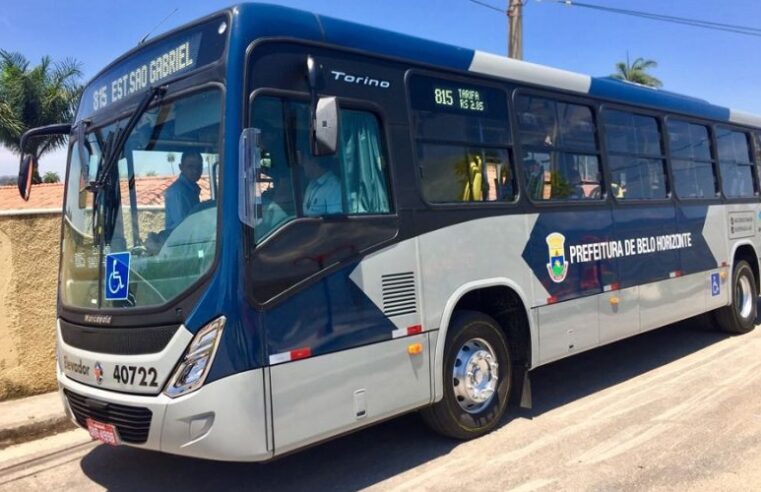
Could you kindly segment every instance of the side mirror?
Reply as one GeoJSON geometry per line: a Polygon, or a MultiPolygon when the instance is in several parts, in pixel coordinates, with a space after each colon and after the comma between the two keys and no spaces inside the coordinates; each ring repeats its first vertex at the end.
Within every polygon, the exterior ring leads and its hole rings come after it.
{"type": "Polygon", "coordinates": [[[311,116],[310,129],[310,144],[313,155],[317,156],[332,155],[336,153],[338,145],[338,127],[339,123],[338,110],[338,103],[335,97],[317,97],[318,87],[321,82],[321,67],[312,56],[308,55],[306,60],[307,76],[311,102],[310,107],[311,116]]]}
{"type": "Polygon", "coordinates": [[[312,123],[312,129],[313,143],[312,148],[314,155],[318,156],[331,155],[336,154],[338,147],[339,117],[338,113],[339,109],[336,97],[321,97],[317,102],[312,123]]]}
{"type": "Polygon", "coordinates": [[[239,165],[238,212],[240,221],[252,228],[259,222],[262,197],[262,191],[258,183],[261,163],[260,140],[261,130],[254,128],[247,128],[242,131],[239,141],[239,165]]]}
{"type": "Polygon", "coordinates": [[[34,156],[27,154],[22,156],[20,166],[18,180],[18,187],[20,195],[23,200],[28,201],[31,193],[32,181],[36,162],[34,156]]]}

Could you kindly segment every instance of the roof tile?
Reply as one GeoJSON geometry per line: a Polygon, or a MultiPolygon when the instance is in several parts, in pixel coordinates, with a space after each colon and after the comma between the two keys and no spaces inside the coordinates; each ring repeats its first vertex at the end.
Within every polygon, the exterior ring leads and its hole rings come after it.
{"type": "MultiPolygon", "coordinates": [[[[59,182],[54,184],[45,184],[33,185],[29,201],[24,201],[19,195],[17,186],[0,186],[0,210],[31,210],[35,209],[62,210],[63,206],[64,184],[59,182]]],[[[176,177],[142,177],[136,178],[135,187],[137,194],[139,206],[164,206],[164,194],[167,188],[173,183],[176,177]]],[[[208,200],[210,196],[209,181],[207,177],[202,177],[198,183],[201,188],[201,200],[208,200]]],[[[122,181],[122,191],[123,197],[127,192],[127,181],[122,181]]]]}

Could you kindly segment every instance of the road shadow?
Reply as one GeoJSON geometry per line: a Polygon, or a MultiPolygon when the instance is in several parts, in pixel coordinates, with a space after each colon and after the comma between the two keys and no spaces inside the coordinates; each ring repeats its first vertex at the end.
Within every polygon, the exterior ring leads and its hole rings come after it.
{"type": "MultiPolygon", "coordinates": [[[[81,469],[92,481],[109,490],[225,490],[332,491],[355,490],[376,484],[450,452],[461,443],[437,436],[427,429],[418,414],[409,414],[325,443],[265,464],[229,463],[206,461],[123,447],[113,448],[103,445],[96,447],[81,460],[81,469]]],[[[509,420],[534,417],[696,352],[722,340],[729,336],[713,330],[706,316],[689,320],[618,342],[539,368],[532,373],[534,404],[532,410],[514,409],[508,412],[502,425],[509,425],[509,420]]]]}
{"type": "Polygon", "coordinates": [[[82,459],[80,465],[86,477],[111,491],[223,490],[290,491],[347,491],[365,488],[450,452],[459,443],[436,435],[428,431],[418,414],[409,414],[352,434],[264,464],[215,462],[169,455],[125,447],[114,448],[104,445],[96,447],[82,459]]]}
{"type": "Polygon", "coordinates": [[[512,409],[508,414],[508,419],[518,417],[531,418],[635,377],[699,351],[730,336],[713,327],[711,315],[703,315],[629,338],[571,357],[538,368],[531,372],[533,404],[531,409],[512,409]]]}

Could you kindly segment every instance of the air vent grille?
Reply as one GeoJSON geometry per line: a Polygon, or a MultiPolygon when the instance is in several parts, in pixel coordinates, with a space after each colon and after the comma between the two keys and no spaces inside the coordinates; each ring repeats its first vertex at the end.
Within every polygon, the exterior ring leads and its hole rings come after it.
{"type": "Polygon", "coordinates": [[[390,317],[417,313],[417,304],[415,278],[414,272],[399,273],[383,275],[382,280],[383,309],[385,315],[390,317]]]}

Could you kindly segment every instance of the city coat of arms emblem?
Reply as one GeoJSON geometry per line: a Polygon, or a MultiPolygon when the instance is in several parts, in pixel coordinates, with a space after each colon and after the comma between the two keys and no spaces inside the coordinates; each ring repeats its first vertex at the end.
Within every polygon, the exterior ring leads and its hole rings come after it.
{"type": "Polygon", "coordinates": [[[565,256],[565,236],[556,232],[550,234],[545,238],[548,246],[549,260],[547,267],[551,280],[556,283],[563,282],[567,274],[569,265],[566,261],[565,256]]]}

